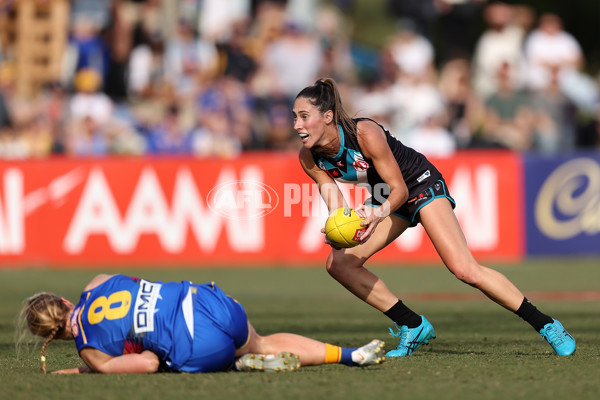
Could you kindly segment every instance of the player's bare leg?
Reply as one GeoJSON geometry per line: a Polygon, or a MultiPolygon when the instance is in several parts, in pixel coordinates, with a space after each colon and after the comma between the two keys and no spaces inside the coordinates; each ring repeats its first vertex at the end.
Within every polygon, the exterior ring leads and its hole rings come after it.
{"type": "MultiPolygon", "coordinates": [[[[384,361],[384,341],[374,340],[359,348],[344,348],[315,340],[304,336],[290,333],[280,333],[264,336],[258,335],[249,321],[249,339],[247,344],[236,351],[235,357],[241,357],[249,354],[257,356],[277,356],[272,363],[276,370],[294,370],[300,366],[319,365],[333,363],[340,363],[350,366],[362,366],[378,364],[384,361]]],[[[267,357],[267,361],[272,360],[267,357]]],[[[251,360],[250,365],[254,365],[251,360]]]]}
{"type": "Polygon", "coordinates": [[[421,222],[440,256],[447,267],[458,279],[476,288],[498,304],[515,313],[531,325],[551,346],[558,355],[565,356],[573,354],[576,348],[576,341],[564,328],[560,322],[541,312],[527,300],[521,291],[501,273],[490,268],[481,265],[476,262],[467,245],[466,240],[449,202],[445,199],[436,199],[420,211],[421,222]]]}
{"type": "Polygon", "coordinates": [[[524,297],[523,293],[501,273],[492,269],[483,266],[476,262],[469,249],[464,235],[448,200],[444,198],[434,200],[420,211],[421,223],[445,265],[458,279],[478,289],[495,302],[513,312],[517,310],[523,301],[524,297]]]}

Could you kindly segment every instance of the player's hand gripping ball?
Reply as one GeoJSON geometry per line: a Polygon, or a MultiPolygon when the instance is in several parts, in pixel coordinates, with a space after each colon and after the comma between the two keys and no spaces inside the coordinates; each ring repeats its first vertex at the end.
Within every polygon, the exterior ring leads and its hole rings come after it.
{"type": "Polygon", "coordinates": [[[358,215],[352,208],[339,208],[328,217],[325,226],[325,233],[327,238],[335,247],[348,248],[358,245],[361,238],[367,228],[360,225],[363,218],[358,215]]]}

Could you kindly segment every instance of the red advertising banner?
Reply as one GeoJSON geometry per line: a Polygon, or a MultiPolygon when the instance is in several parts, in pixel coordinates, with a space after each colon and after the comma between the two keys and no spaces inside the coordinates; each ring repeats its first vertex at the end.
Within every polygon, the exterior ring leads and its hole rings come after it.
{"type": "MultiPolygon", "coordinates": [[[[53,159],[41,161],[0,162],[0,265],[6,267],[45,265],[62,267],[105,266],[156,266],[277,265],[312,266],[324,263],[329,250],[320,231],[328,214],[314,184],[303,173],[295,153],[255,153],[234,160],[162,158],[53,159]]],[[[522,209],[522,168],[519,156],[508,152],[466,152],[449,159],[433,160],[443,173],[457,205],[456,212],[474,254],[481,259],[516,261],[523,256],[522,209]]],[[[410,262],[438,262],[438,258],[421,226],[409,230],[396,241],[374,257],[373,261],[382,264],[400,264],[410,262]]],[[[367,190],[343,186],[348,202],[353,205],[364,200],[367,190]]]]}

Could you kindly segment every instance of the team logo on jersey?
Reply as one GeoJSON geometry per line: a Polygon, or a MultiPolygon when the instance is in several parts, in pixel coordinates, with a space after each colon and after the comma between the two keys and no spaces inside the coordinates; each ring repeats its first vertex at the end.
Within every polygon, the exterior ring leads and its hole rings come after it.
{"type": "Polygon", "coordinates": [[[154,315],[158,310],[156,306],[157,301],[160,297],[161,284],[143,280],[139,280],[140,288],[137,295],[134,307],[134,324],[133,329],[136,334],[154,331],[154,315]]]}
{"type": "Polygon", "coordinates": [[[134,354],[142,353],[144,349],[142,344],[139,340],[133,339],[127,339],[124,341],[124,345],[123,354],[134,354]]]}
{"type": "Polygon", "coordinates": [[[360,173],[361,172],[366,172],[369,167],[368,163],[361,157],[359,153],[355,153],[355,160],[352,165],[355,170],[360,173]]]}
{"type": "Polygon", "coordinates": [[[74,338],[78,337],[79,333],[79,327],[77,323],[77,320],[80,312],[80,308],[78,306],[73,312],[70,320],[71,332],[74,338]]]}

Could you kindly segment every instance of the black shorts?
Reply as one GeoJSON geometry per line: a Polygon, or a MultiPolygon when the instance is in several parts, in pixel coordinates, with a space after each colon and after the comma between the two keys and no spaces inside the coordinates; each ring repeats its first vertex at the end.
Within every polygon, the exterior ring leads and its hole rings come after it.
{"type": "MultiPolygon", "coordinates": [[[[455,201],[450,195],[444,180],[445,179],[441,178],[434,182],[431,186],[409,200],[399,208],[391,213],[410,222],[412,228],[420,222],[419,213],[420,209],[431,202],[435,199],[444,197],[449,200],[453,209],[455,208],[455,201]]],[[[376,207],[378,207],[382,204],[371,197],[365,201],[365,205],[376,207]]]]}

